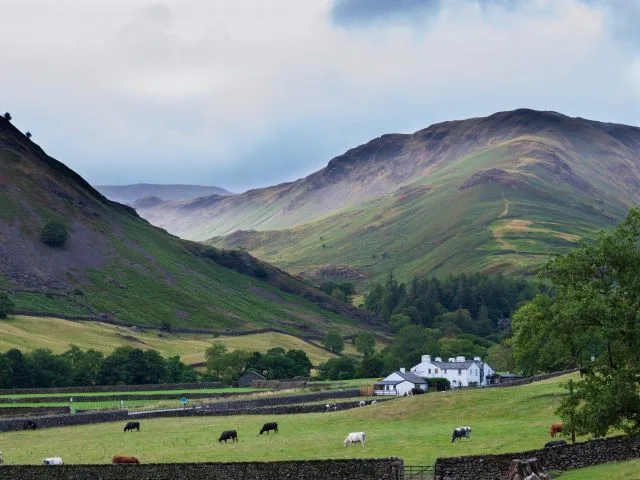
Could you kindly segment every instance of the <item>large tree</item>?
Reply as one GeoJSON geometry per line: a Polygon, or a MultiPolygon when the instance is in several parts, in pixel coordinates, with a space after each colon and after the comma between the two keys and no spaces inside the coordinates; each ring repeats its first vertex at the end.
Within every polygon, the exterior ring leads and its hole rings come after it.
{"type": "Polygon", "coordinates": [[[558,412],[569,427],[579,433],[600,436],[615,428],[620,428],[630,432],[640,432],[640,209],[631,209],[625,220],[612,232],[602,232],[593,243],[581,247],[567,254],[553,258],[543,268],[541,274],[553,284],[555,291],[553,296],[540,295],[517,311],[513,321],[515,358],[520,367],[529,372],[579,366],[586,377],[567,386],[570,391],[558,412]]]}

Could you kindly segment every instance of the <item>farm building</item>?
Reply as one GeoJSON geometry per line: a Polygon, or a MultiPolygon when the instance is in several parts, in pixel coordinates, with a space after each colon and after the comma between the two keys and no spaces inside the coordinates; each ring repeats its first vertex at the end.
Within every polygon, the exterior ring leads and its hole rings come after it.
{"type": "Polygon", "coordinates": [[[257,380],[266,380],[266,377],[254,371],[249,371],[239,377],[236,383],[240,387],[247,387],[251,386],[252,381],[257,380]]]}
{"type": "Polygon", "coordinates": [[[494,369],[488,364],[482,361],[480,357],[476,357],[472,360],[466,360],[464,356],[459,356],[454,358],[450,358],[444,363],[440,357],[436,357],[432,360],[430,355],[422,355],[422,362],[411,368],[411,372],[423,378],[445,378],[449,380],[452,388],[472,386],[484,386],[489,384],[491,378],[495,373],[494,369]]]}
{"type": "Polygon", "coordinates": [[[427,390],[427,385],[426,380],[410,372],[406,372],[405,368],[400,368],[400,370],[392,373],[383,379],[377,382],[374,386],[374,395],[386,395],[403,396],[409,393],[412,389],[417,387],[425,391],[427,390]]]}

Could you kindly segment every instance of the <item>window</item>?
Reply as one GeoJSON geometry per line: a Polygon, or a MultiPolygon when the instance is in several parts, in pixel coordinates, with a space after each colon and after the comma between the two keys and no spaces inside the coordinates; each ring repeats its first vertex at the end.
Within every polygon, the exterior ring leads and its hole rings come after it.
{"type": "Polygon", "coordinates": [[[438,374],[438,370],[437,367],[435,370],[435,374],[438,374]]]}
{"type": "Polygon", "coordinates": [[[431,374],[431,370],[429,367],[428,372],[430,374],[431,374]]]}
{"type": "Polygon", "coordinates": [[[446,374],[447,372],[446,368],[445,370],[444,368],[443,373],[446,374]]]}
{"type": "Polygon", "coordinates": [[[460,369],[458,369],[458,374],[459,376],[462,375],[462,370],[460,369]]]}

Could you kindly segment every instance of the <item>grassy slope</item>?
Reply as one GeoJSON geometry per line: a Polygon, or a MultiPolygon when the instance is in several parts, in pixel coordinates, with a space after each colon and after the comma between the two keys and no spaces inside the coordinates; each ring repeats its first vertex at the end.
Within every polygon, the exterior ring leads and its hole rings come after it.
{"type": "Polygon", "coordinates": [[[560,476],[554,477],[560,480],[637,480],[639,476],[640,466],[640,460],[634,460],[623,462],[613,462],[597,466],[574,470],[562,473],[560,476]]]}
{"type": "Polygon", "coordinates": [[[68,349],[70,344],[74,344],[83,349],[91,348],[107,353],[119,346],[125,345],[145,349],[156,349],[164,356],[179,355],[185,363],[195,363],[204,361],[204,352],[213,343],[222,343],[230,349],[244,349],[263,352],[275,347],[304,350],[315,365],[334,357],[331,353],[310,344],[296,337],[274,332],[230,337],[199,334],[177,334],[159,338],[156,332],[135,332],[128,328],[95,322],[74,322],[52,318],[15,316],[8,319],[0,320],[0,352],[13,348],[29,351],[38,348],[48,348],[56,353],[60,353],[68,349]]]}
{"type": "Polygon", "coordinates": [[[297,333],[320,333],[335,327],[347,333],[358,331],[358,322],[327,310],[297,294],[309,287],[270,267],[267,282],[250,275],[257,263],[249,257],[227,255],[227,265],[247,270],[249,275],[240,274],[204,252],[201,246],[184,241],[150,225],[125,208],[103,198],[76,174],[46,154],[4,120],[0,118],[0,288],[9,290],[17,309],[72,314],[90,314],[107,313],[119,320],[139,324],[158,325],[166,321],[178,325],[214,328],[247,329],[270,326],[297,333]],[[40,230],[49,220],[58,220],[67,225],[71,237],[63,249],[54,249],[40,244],[40,230]],[[287,284],[288,293],[270,283],[287,284]],[[72,294],[77,288],[83,294],[72,294]]]}
{"type": "Polygon", "coordinates": [[[607,204],[607,217],[594,208],[587,207],[593,202],[589,194],[543,175],[534,167],[524,166],[516,183],[486,182],[463,190],[456,188],[481,167],[509,169],[514,163],[508,143],[461,158],[434,174],[423,178],[406,188],[380,198],[364,207],[355,207],[319,221],[279,232],[249,232],[238,238],[234,236],[214,239],[213,245],[246,246],[252,254],[292,272],[311,274],[320,266],[333,263],[349,265],[380,281],[391,269],[405,279],[417,274],[432,274],[469,271],[527,272],[551,253],[562,253],[575,246],[579,240],[591,238],[598,229],[611,227],[625,212],[619,205],[607,204]]]}
{"type": "Polygon", "coordinates": [[[68,463],[107,463],[112,455],[118,453],[138,455],[143,462],[272,460],[285,459],[372,457],[401,456],[407,464],[429,465],[438,457],[528,450],[542,447],[548,439],[548,425],[556,419],[554,411],[563,392],[558,386],[567,376],[520,387],[448,392],[405,398],[376,406],[328,414],[216,417],[144,420],[141,434],[122,436],[120,424],[113,423],[29,432],[1,433],[0,438],[7,463],[38,463],[43,456],[61,455],[68,463]],[[361,430],[367,433],[367,448],[344,448],[341,443],[348,432],[361,430]],[[216,438],[220,431],[235,427],[239,432],[240,442],[236,445],[217,445],[216,438]],[[451,430],[458,425],[472,425],[474,439],[450,443],[451,430]],[[281,432],[276,438],[266,438],[255,435],[264,421],[278,420],[281,432]],[[57,448],[54,453],[50,448],[54,441],[57,448]]]}

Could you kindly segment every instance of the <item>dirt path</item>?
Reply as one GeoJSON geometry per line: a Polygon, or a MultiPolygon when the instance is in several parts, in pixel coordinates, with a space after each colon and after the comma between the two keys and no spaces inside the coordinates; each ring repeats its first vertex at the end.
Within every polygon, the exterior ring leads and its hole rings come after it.
{"type": "Polygon", "coordinates": [[[503,195],[504,205],[504,209],[502,212],[498,217],[499,218],[503,218],[507,215],[509,211],[509,207],[510,203],[503,195]]]}

